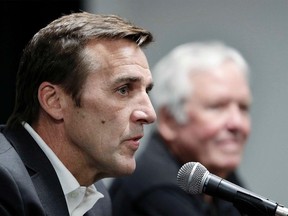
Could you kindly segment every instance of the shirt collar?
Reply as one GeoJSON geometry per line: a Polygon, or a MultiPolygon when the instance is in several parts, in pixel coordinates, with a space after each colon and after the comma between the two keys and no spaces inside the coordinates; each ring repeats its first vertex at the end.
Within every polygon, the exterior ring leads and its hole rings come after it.
{"type": "Polygon", "coordinates": [[[70,214],[76,209],[76,210],[81,212],[85,211],[86,212],[85,208],[92,208],[95,203],[99,199],[105,196],[98,191],[93,184],[87,187],[80,186],[79,182],[76,179],[72,174],[64,165],[52,150],[36,132],[27,122],[23,122],[23,126],[34,139],[50,161],[52,165],[55,170],[61,185],[63,192],[65,196],[68,207],[70,214]],[[84,202],[84,208],[80,206],[81,202],[84,202]]]}

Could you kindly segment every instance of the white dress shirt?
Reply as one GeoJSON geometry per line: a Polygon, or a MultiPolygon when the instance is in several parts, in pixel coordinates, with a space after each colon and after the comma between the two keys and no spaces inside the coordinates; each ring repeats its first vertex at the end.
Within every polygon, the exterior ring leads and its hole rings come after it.
{"type": "Polygon", "coordinates": [[[64,193],[70,216],[83,216],[87,211],[91,209],[94,205],[100,198],[105,196],[97,190],[93,183],[90,187],[81,186],[75,178],[59,159],[51,149],[44,141],[28,123],[24,122],[23,125],[24,127],[34,139],[36,142],[46,155],[50,161],[56,172],[64,193]]]}

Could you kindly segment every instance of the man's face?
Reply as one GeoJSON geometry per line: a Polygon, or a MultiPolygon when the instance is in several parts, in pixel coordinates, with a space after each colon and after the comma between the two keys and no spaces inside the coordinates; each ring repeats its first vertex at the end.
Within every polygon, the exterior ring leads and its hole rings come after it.
{"type": "Polygon", "coordinates": [[[199,161],[209,170],[216,173],[223,171],[232,170],[236,168],[240,163],[245,142],[246,142],[250,132],[250,121],[249,110],[251,102],[251,96],[248,84],[244,75],[234,63],[227,62],[209,71],[192,75],[191,80],[193,84],[193,94],[186,104],[185,109],[188,115],[188,123],[178,128],[178,137],[175,139],[179,141],[178,145],[181,158],[184,158],[185,162],[192,161],[199,161]]]}
{"type": "Polygon", "coordinates": [[[122,40],[110,41],[93,42],[88,45],[85,52],[91,61],[92,56],[94,66],[99,64],[99,68],[89,74],[83,88],[80,107],[76,107],[72,101],[68,104],[64,121],[65,121],[66,133],[69,138],[71,145],[76,146],[82,157],[79,161],[83,162],[85,167],[89,167],[103,177],[112,176],[124,175],[132,173],[135,168],[135,161],[134,154],[139,146],[139,141],[143,134],[143,124],[149,124],[155,121],[156,115],[147,93],[152,89],[152,79],[147,60],[144,54],[138,46],[130,41],[122,40]]]}

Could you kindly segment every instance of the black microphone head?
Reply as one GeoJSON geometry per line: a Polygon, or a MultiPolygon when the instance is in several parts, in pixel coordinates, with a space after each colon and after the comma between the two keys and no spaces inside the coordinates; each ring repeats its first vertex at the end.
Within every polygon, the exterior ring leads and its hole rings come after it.
{"type": "Polygon", "coordinates": [[[205,178],[205,176],[210,173],[209,172],[201,163],[197,162],[189,162],[185,164],[179,169],[177,176],[177,182],[179,187],[181,188],[185,191],[191,194],[200,194],[202,193],[203,183],[202,183],[205,178]]]}

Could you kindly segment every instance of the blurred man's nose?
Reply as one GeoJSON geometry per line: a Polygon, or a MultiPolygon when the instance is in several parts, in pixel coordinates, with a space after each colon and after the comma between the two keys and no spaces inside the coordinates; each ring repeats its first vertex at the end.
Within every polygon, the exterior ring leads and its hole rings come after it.
{"type": "Polygon", "coordinates": [[[245,112],[244,114],[242,109],[237,105],[231,105],[229,108],[227,120],[227,125],[229,129],[234,129],[243,127],[243,125],[246,121],[247,120],[247,116],[245,112]]]}

